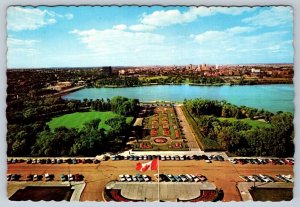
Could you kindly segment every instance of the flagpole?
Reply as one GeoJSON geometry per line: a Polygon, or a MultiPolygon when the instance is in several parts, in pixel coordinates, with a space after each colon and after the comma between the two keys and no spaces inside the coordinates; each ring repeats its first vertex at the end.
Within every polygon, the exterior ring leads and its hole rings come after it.
{"type": "Polygon", "coordinates": [[[160,193],[159,182],[160,178],[159,169],[159,160],[157,157],[158,161],[157,159],[158,165],[158,202],[160,202],[160,193]]]}

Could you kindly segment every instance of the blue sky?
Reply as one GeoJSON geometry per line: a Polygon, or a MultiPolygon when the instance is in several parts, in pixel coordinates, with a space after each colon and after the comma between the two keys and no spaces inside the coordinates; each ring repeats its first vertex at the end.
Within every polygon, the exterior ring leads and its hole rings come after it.
{"type": "Polygon", "coordinates": [[[293,16],[291,7],[171,7],[70,7],[61,7],[9,7],[7,11],[7,44],[8,48],[7,59],[8,68],[70,67],[114,66],[172,65],[200,64],[204,63],[211,64],[275,63],[293,63],[293,16]]]}

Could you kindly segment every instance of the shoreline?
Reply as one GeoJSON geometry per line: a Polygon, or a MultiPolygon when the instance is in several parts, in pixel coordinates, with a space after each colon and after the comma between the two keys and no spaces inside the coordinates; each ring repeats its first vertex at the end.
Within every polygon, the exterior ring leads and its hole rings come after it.
{"type": "Polygon", "coordinates": [[[269,85],[294,85],[294,83],[292,82],[290,83],[266,83],[248,84],[243,84],[225,83],[218,83],[208,84],[192,83],[188,83],[176,84],[178,83],[173,84],[169,83],[165,84],[145,84],[141,85],[123,86],[112,85],[94,86],[86,86],[83,88],[128,88],[139,87],[158,86],[179,86],[183,85],[192,86],[219,86],[217,87],[226,86],[250,86],[269,85]]]}

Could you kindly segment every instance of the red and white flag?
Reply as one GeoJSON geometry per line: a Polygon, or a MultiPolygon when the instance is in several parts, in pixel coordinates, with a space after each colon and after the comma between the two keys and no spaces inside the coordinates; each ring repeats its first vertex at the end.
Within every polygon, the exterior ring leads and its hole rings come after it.
{"type": "Polygon", "coordinates": [[[138,162],[136,165],[136,170],[139,171],[144,172],[148,170],[148,169],[153,170],[157,170],[158,164],[158,158],[155,159],[149,162],[145,163],[138,162]]]}

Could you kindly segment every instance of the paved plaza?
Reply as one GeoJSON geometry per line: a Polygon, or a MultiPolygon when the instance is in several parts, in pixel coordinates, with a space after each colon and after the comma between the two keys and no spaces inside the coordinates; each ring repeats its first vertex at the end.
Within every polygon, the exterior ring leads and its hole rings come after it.
{"type": "Polygon", "coordinates": [[[158,182],[144,183],[140,183],[134,182],[136,183],[126,182],[118,182],[112,181],[107,184],[105,188],[112,189],[121,189],[121,195],[129,199],[135,200],[158,201],[158,200],[163,201],[177,201],[177,199],[184,200],[188,200],[193,199],[200,196],[200,190],[216,190],[216,186],[212,183],[208,182],[198,183],[178,183],[164,182],[160,182],[158,188],[158,182]]]}

